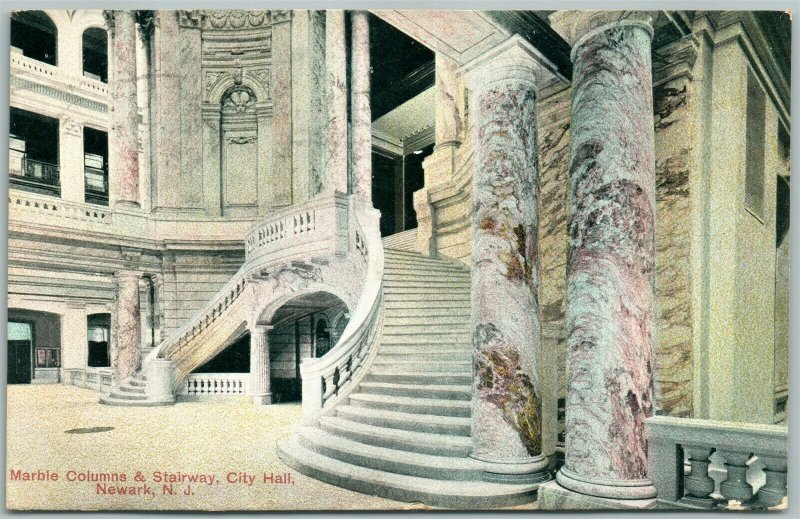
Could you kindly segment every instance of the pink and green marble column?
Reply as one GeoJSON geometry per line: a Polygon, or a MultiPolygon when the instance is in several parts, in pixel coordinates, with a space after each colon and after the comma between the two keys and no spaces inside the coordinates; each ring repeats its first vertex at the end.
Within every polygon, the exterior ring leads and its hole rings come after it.
{"type": "Polygon", "coordinates": [[[472,457],[487,463],[487,478],[498,481],[539,482],[549,479],[546,457],[542,455],[541,386],[540,382],[541,330],[538,297],[540,274],[538,242],[538,183],[536,134],[537,94],[538,83],[551,75],[552,65],[522,38],[516,36],[464,66],[471,90],[470,110],[473,115],[474,160],[473,189],[472,315],[474,376],[472,410],[472,457]]]}
{"type": "Polygon", "coordinates": [[[553,22],[573,45],[573,61],[568,239],[567,294],[568,376],[566,415],[565,463],[557,475],[557,482],[565,489],[587,496],[624,500],[646,500],[655,497],[655,490],[647,474],[647,440],[643,421],[653,414],[653,370],[655,282],[655,174],[651,63],[651,41],[653,32],[648,13],[613,12],[587,13],[574,12],[553,22]]]}
{"type": "Polygon", "coordinates": [[[118,384],[137,370],[140,366],[141,327],[139,289],[140,272],[129,270],[119,270],[115,276],[116,287],[115,324],[115,339],[111,358],[114,382],[118,384]]]}
{"type": "Polygon", "coordinates": [[[351,135],[353,184],[353,191],[359,201],[365,202],[370,207],[372,202],[372,165],[371,161],[372,145],[372,124],[370,98],[371,79],[370,74],[370,42],[368,13],[364,11],[353,11],[351,15],[352,24],[351,29],[351,118],[352,131],[351,135]]]}
{"type": "Polygon", "coordinates": [[[139,122],[137,92],[135,11],[117,10],[103,12],[110,30],[113,43],[111,62],[111,81],[113,93],[111,107],[111,149],[113,153],[110,163],[112,167],[110,171],[111,192],[114,206],[139,207],[139,172],[138,127],[139,122]]]}
{"type": "Polygon", "coordinates": [[[326,85],[326,93],[328,109],[327,131],[326,176],[324,191],[326,195],[331,195],[335,192],[348,193],[348,171],[347,158],[348,144],[347,105],[347,79],[346,75],[347,61],[345,27],[345,13],[341,10],[334,10],[328,9],[326,13],[326,51],[325,56],[327,80],[326,85]]]}

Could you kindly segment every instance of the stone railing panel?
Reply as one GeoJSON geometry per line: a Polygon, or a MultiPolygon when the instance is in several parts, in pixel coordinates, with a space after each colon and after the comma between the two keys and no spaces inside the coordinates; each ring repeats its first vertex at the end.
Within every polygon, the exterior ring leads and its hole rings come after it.
{"type": "Polygon", "coordinates": [[[187,396],[207,397],[230,396],[244,396],[248,395],[249,373],[193,373],[187,377],[180,390],[178,395],[187,396]]]}
{"type": "Polygon", "coordinates": [[[725,508],[732,500],[750,508],[767,508],[779,506],[787,495],[786,480],[788,445],[788,427],[779,425],[738,423],[719,421],[656,416],[647,419],[649,475],[657,489],[659,501],[686,508],[725,508]],[[689,464],[688,473],[685,467],[685,461],[689,464]]]}

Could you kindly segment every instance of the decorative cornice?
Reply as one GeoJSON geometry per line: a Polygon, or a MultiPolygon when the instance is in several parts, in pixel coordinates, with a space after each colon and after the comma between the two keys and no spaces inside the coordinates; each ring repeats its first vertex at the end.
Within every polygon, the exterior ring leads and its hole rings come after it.
{"type": "Polygon", "coordinates": [[[204,12],[205,23],[205,27],[212,29],[229,29],[258,28],[270,25],[270,11],[262,10],[210,10],[204,12]]]}
{"type": "Polygon", "coordinates": [[[99,102],[45,85],[23,79],[16,76],[11,76],[10,81],[10,86],[45,95],[53,98],[103,113],[108,113],[108,106],[104,103],[99,102]]]}
{"type": "Polygon", "coordinates": [[[292,16],[292,10],[270,10],[271,16],[271,20],[272,24],[282,23],[290,21],[292,16]]]}

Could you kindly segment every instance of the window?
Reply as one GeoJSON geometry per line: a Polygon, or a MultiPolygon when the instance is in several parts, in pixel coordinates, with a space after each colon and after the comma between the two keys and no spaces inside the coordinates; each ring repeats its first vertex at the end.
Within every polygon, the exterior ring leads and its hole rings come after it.
{"type": "Polygon", "coordinates": [[[57,34],[56,26],[48,16],[42,11],[20,11],[12,14],[10,29],[11,51],[51,65],[57,65],[57,50],[56,46],[57,34]]]}
{"type": "Polygon", "coordinates": [[[10,110],[9,181],[13,187],[56,196],[60,195],[59,163],[59,120],[12,107],[10,110]]]}
{"type": "Polygon", "coordinates": [[[88,28],[83,34],[83,40],[82,44],[83,54],[83,75],[106,83],[108,82],[108,78],[107,33],[103,28],[88,28]]]}
{"type": "Polygon", "coordinates": [[[108,170],[108,136],[105,132],[86,127],[83,132],[84,148],[85,202],[108,206],[109,201],[108,170]]]}
{"type": "Polygon", "coordinates": [[[765,94],[752,70],[748,69],[747,87],[746,148],[745,192],[744,203],[746,209],[763,222],[764,214],[764,193],[765,187],[764,164],[765,118],[765,94]]]}
{"type": "Polygon", "coordinates": [[[110,367],[110,314],[104,313],[102,314],[92,314],[87,317],[88,353],[88,360],[87,365],[90,367],[110,367]]]}

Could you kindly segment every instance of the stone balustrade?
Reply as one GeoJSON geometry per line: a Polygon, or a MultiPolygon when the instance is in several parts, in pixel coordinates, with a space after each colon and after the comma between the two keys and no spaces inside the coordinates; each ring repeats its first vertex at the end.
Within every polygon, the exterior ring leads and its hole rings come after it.
{"type": "Polygon", "coordinates": [[[247,396],[249,388],[248,383],[249,373],[193,373],[187,377],[178,394],[182,396],[193,397],[211,397],[209,398],[224,396],[247,396]]]}
{"type": "Polygon", "coordinates": [[[317,249],[333,247],[338,257],[345,254],[348,247],[348,214],[349,206],[346,195],[338,193],[333,196],[313,200],[290,208],[272,215],[252,228],[247,234],[245,240],[246,263],[254,263],[263,258],[274,259],[313,252],[317,249]]]}
{"type": "Polygon", "coordinates": [[[111,368],[90,368],[62,368],[61,378],[62,382],[71,385],[91,389],[96,391],[107,392],[111,390],[113,373],[111,368]]]}
{"type": "Polygon", "coordinates": [[[74,226],[76,220],[78,221],[108,225],[113,224],[113,212],[106,208],[101,208],[87,204],[69,202],[49,196],[15,190],[9,190],[9,221],[24,221],[29,220],[35,222],[42,223],[45,217],[44,223],[53,223],[58,220],[64,225],[74,226]]]}
{"type": "Polygon", "coordinates": [[[108,84],[98,80],[83,76],[81,70],[69,70],[48,64],[17,53],[11,53],[10,60],[11,77],[29,78],[46,87],[54,88],[68,95],[84,97],[91,101],[107,104],[109,100],[109,91],[108,84]]]}
{"type": "Polygon", "coordinates": [[[788,428],[784,425],[755,424],[656,416],[646,420],[648,443],[649,476],[657,488],[659,503],[684,508],[722,508],[731,507],[764,508],[779,506],[787,494],[787,472],[788,428]],[[716,468],[714,462],[720,463],[722,467],[716,468]],[[731,506],[734,500],[740,504],[731,506]]]}

